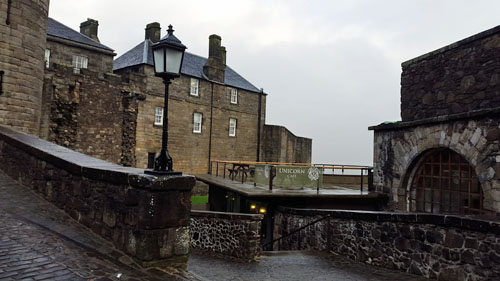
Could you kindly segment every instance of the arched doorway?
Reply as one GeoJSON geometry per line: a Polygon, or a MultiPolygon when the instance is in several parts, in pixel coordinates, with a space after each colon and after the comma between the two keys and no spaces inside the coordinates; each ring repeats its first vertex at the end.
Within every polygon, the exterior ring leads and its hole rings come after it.
{"type": "Polygon", "coordinates": [[[477,176],[472,166],[461,156],[455,152],[449,149],[435,149],[426,153],[417,165],[416,170],[411,181],[409,191],[409,205],[410,211],[415,212],[460,214],[465,215],[480,215],[488,213],[483,207],[483,193],[477,176]]]}

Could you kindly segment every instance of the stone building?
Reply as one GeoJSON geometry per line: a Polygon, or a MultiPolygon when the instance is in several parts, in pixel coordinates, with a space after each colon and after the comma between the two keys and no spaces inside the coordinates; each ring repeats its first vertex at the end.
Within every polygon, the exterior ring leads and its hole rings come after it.
{"type": "Polygon", "coordinates": [[[20,0],[18,1],[1,1],[0,6],[0,51],[0,124],[34,135],[39,135],[42,93],[44,52],[45,48],[49,0],[34,1],[30,0],[20,0]]]}
{"type": "Polygon", "coordinates": [[[263,156],[262,161],[269,162],[296,163],[311,163],[312,139],[300,137],[296,136],[286,128],[282,126],[265,124],[264,128],[263,141],[263,156]]]}
{"type": "MultiPolygon", "coordinates": [[[[128,166],[143,168],[151,167],[156,153],[160,151],[161,141],[164,86],[161,79],[154,76],[151,47],[160,37],[160,27],[158,23],[149,24],[146,29],[146,39],[113,62],[114,53],[112,49],[99,42],[97,32],[98,22],[90,19],[82,23],[78,32],[50,18],[47,33],[46,64],[44,80],[40,136],[56,143],[101,159],[128,166]]],[[[305,139],[296,137],[289,133],[284,144],[288,149],[283,149],[264,135],[266,94],[254,86],[231,68],[225,64],[226,49],[220,45],[221,37],[212,34],[209,41],[209,59],[186,52],[183,64],[181,77],[174,80],[170,87],[169,116],[169,152],[174,160],[174,169],[188,173],[197,174],[208,173],[210,160],[224,160],[253,161],[272,158],[274,148],[294,156],[281,158],[297,162],[310,162],[311,145],[300,146],[300,153],[294,152],[295,144],[305,139]],[[264,148],[263,138],[271,148],[264,148]],[[299,161],[295,154],[304,155],[299,161]]]]}
{"type": "Polygon", "coordinates": [[[136,117],[134,103],[135,95],[130,92],[139,93],[138,87],[122,82],[122,78],[112,73],[113,61],[115,54],[112,49],[98,42],[97,31],[98,22],[90,19],[82,23],[80,33],[52,19],[48,18],[47,45],[45,55],[45,66],[40,136],[53,142],[92,156],[115,163],[131,166],[135,163],[133,150],[134,144],[130,142],[134,133],[133,127],[136,117]]]}
{"type": "Polygon", "coordinates": [[[50,69],[51,64],[55,64],[73,67],[74,73],[80,73],[80,69],[90,69],[97,72],[112,72],[113,66],[113,58],[116,55],[112,49],[99,42],[98,35],[98,21],[91,19],[81,23],[80,28],[80,33],[51,18],[49,18],[47,25],[47,42],[45,54],[45,66],[50,69]]]}
{"type": "MultiPolygon", "coordinates": [[[[181,77],[173,80],[170,86],[169,116],[169,152],[174,160],[174,169],[196,174],[207,173],[212,160],[225,160],[256,161],[267,158],[262,142],[264,131],[266,108],[266,94],[253,85],[226,64],[226,49],[221,44],[221,36],[211,35],[209,39],[209,57],[205,58],[186,51],[181,70],[181,77]]],[[[145,40],[115,60],[114,72],[124,77],[132,74],[144,77],[145,85],[145,97],[138,102],[136,145],[136,167],[152,167],[155,153],[159,152],[161,144],[162,119],[164,92],[164,85],[161,79],[154,76],[153,61],[151,45],[160,40],[160,26],[157,22],[146,26],[145,40]]],[[[310,162],[311,148],[307,153],[304,149],[305,160],[310,162]]],[[[297,138],[292,134],[290,138],[297,138]]]]}
{"type": "Polygon", "coordinates": [[[374,184],[377,190],[391,195],[392,209],[433,213],[449,213],[469,215],[494,215],[500,212],[500,144],[499,140],[500,100],[500,26],[493,28],[403,63],[401,82],[401,113],[402,121],[382,124],[370,128],[374,133],[374,184]]]}

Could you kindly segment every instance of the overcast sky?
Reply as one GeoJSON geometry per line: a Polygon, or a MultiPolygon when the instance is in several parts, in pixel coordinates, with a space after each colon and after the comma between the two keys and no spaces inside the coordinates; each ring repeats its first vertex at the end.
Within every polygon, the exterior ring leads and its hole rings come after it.
{"type": "Polygon", "coordinates": [[[402,62],[493,27],[500,24],[500,1],[463,0],[365,1],[360,0],[332,1],[269,0],[265,1],[227,0],[132,1],[126,0],[51,0],[49,16],[77,30],[80,23],[89,18],[99,20],[99,41],[115,50],[117,57],[144,40],[144,29],[146,24],[157,21],[162,25],[162,37],[168,24],[173,24],[176,36],[188,47],[189,52],[208,57],[208,35],[219,34],[227,51],[227,64],[257,87],[268,93],[266,123],[284,125],[296,135],[313,138],[313,163],[373,164],[373,133],[366,127],[386,121],[400,120],[400,79],[402,62]]]}

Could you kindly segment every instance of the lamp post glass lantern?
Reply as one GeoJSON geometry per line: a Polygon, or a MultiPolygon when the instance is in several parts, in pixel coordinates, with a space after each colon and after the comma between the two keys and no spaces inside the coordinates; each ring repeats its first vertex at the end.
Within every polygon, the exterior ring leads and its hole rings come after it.
{"type": "Polygon", "coordinates": [[[181,174],[181,172],[176,172],[172,170],[173,162],[167,150],[168,134],[168,108],[169,86],[172,79],[179,77],[186,46],[182,44],[180,40],[173,35],[172,25],[168,25],[167,35],[158,42],[152,45],[154,67],[155,71],[155,76],[162,78],[165,85],[165,91],[163,117],[162,146],[159,156],[155,159],[153,171],[150,170],[144,171],[149,174],[160,175],[170,175],[181,174]]]}

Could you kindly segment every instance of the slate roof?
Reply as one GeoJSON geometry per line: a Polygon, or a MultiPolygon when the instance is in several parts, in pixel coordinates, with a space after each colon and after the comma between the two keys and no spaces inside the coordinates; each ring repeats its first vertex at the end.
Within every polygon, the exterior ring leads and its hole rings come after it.
{"type": "Polygon", "coordinates": [[[109,51],[113,52],[114,50],[88,37],[53,19],[49,17],[48,20],[47,30],[47,34],[56,37],[72,41],[91,46],[103,49],[109,51]]]}
{"type": "MultiPolygon", "coordinates": [[[[152,42],[148,38],[115,60],[113,69],[116,70],[136,65],[144,64],[153,65],[153,58],[151,46],[152,42]]],[[[203,73],[203,67],[207,60],[208,59],[188,52],[185,52],[183,63],[181,69],[181,73],[187,75],[207,80],[207,78],[203,73]]],[[[227,65],[226,67],[224,84],[230,86],[254,92],[260,92],[260,90],[227,65]]]]}

